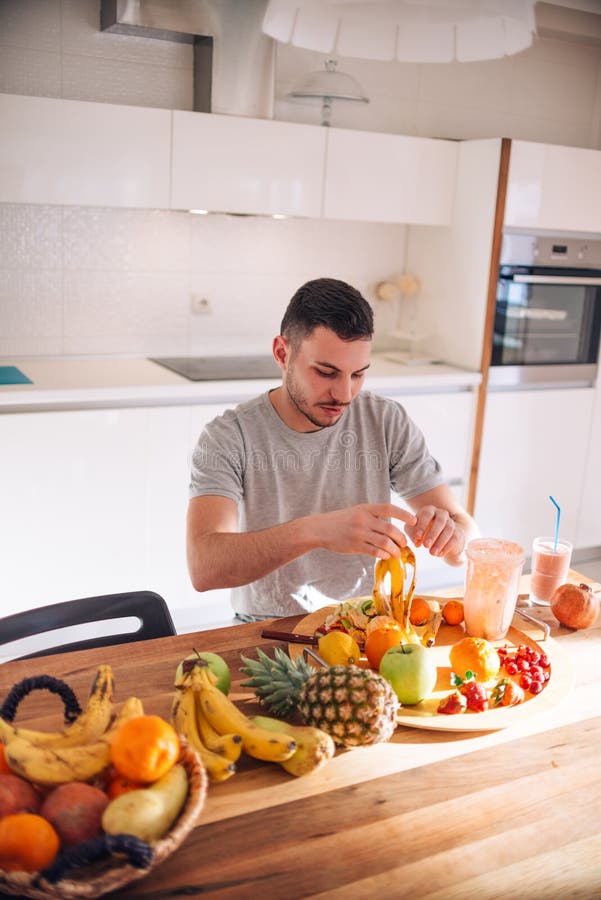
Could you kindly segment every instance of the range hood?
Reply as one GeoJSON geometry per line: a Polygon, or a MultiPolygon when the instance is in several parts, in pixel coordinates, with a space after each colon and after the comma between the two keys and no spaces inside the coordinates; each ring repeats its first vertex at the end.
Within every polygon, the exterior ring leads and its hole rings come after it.
{"type": "Polygon", "coordinates": [[[275,67],[275,41],[262,33],[262,25],[268,0],[101,0],[101,31],[193,44],[194,50],[194,111],[262,118],[273,118],[275,67]]]}

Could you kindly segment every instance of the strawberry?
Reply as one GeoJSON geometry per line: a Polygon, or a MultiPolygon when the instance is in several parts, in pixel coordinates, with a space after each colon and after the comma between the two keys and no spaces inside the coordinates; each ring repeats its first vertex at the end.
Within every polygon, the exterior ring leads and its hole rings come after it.
{"type": "Polygon", "coordinates": [[[504,678],[494,687],[492,695],[493,706],[513,706],[523,702],[525,695],[523,688],[510,678],[504,678]]]}
{"type": "Polygon", "coordinates": [[[489,705],[486,687],[482,683],[475,681],[465,681],[459,689],[466,699],[467,704],[467,708],[475,712],[482,712],[488,709],[489,705]]]}
{"type": "Polygon", "coordinates": [[[455,714],[462,713],[465,709],[467,705],[466,699],[459,691],[455,690],[441,701],[437,709],[438,713],[447,714],[455,714]]]}

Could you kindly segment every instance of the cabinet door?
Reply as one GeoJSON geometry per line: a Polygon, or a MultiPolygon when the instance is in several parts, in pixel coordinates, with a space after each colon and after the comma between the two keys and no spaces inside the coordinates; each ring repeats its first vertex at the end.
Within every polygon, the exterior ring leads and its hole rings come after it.
{"type": "Polygon", "coordinates": [[[475,511],[475,517],[484,535],[514,540],[521,544],[529,556],[533,537],[539,535],[553,535],[555,526],[555,509],[548,497],[553,495],[561,507],[561,535],[577,545],[577,527],[583,484],[594,391],[592,389],[566,389],[492,393],[488,396],[485,415],[475,511]]]}
{"type": "MultiPolygon", "coordinates": [[[[595,393],[594,407],[583,487],[576,542],[579,547],[588,548],[601,546],[601,466],[599,461],[601,457],[601,385],[598,384],[595,393]]],[[[587,433],[584,427],[577,435],[586,444],[587,433]]]]}
{"type": "Polygon", "coordinates": [[[167,208],[169,196],[170,110],[0,94],[0,120],[2,124],[2,139],[0,143],[0,200],[7,202],[122,207],[167,208]]]}
{"type": "Polygon", "coordinates": [[[401,404],[422,431],[431,454],[438,460],[449,483],[462,486],[467,483],[471,458],[475,405],[475,395],[472,390],[452,393],[399,395],[390,397],[401,404]]]}
{"type": "Polygon", "coordinates": [[[177,209],[204,209],[213,211],[317,217],[321,215],[323,173],[325,148],[325,130],[305,125],[202,113],[173,111],[173,139],[171,207],[177,209]]]}
{"type": "Polygon", "coordinates": [[[144,444],[146,436],[144,409],[31,413],[0,416],[0,492],[4,525],[0,553],[0,588],[6,613],[80,597],[140,588],[152,588],[143,575],[146,515],[144,444]]]}
{"type": "Polygon", "coordinates": [[[591,232],[601,232],[601,151],[581,148],[513,141],[511,151],[508,187],[504,225],[537,228],[591,232]]]}
{"type": "Polygon", "coordinates": [[[458,147],[451,142],[384,134],[336,129],[329,129],[325,183],[324,216],[332,219],[445,225],[451,223],[458,147]]]}

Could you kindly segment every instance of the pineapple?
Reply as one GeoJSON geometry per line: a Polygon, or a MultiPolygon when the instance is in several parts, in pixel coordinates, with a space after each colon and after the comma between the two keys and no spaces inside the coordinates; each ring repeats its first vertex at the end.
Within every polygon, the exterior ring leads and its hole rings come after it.
{"type": "Polygon", "coordinates": [[[280,649],[276,647],[274,660],[257,648],[258,660],[242,657],[242,671],[252,677],[242,685],[252,687],[263,704],[277,716],[284,717],[298,711],[305,723],[327,732],[338,745],[349,747],[389,740],[395,729],[398,700],[390,684],[377,673],[351,665],[338,665],[316,670],[301,657],[294,662],[280,649]]]}

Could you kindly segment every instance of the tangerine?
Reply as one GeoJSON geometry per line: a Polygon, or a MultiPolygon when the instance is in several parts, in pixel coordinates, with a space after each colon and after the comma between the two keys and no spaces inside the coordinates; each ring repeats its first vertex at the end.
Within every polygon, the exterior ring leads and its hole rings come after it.
{"type": "Polygon", "coordinates": [[[382,658],[388,649],[399,645],[402,640],[402,632],[400,627],[397,623],[396,625],[385,625],[379,628],[372,630],[367,636],[365,644],[365,653],[372,669],[378,669],[382,658]]]}
{"type": "Polygon", "coordinates": [[[461,678],[465,678],[467,672],[471,671],[477,680],[485,682],[496,676],[500,668],[500,659],[496,650],[485,638],[465,637],[452,646],[450,652],[451,669],[461,678]]]}
{"type": "Polygon", "coordinates": [[[136,782],[151,783],[162,777],[177,762],[180,752],[180,741],[176,731],[168,722],[156,715],[141,715],[127,720],[120,726],[112,737],[110,751],[112,763],[117,772],[126,778],[136,782]]]}
{"type": "Polygon", "coordinates": [[[116,772],[110,778],[106,788],[106,792],[109,798],[113,799],[131,791],[143,788],[147,785],[144,782],[134,781],[116,772]]]}
{"type": "Polygon", "coordinates": [[[361,655],[359,646],[350,634],[340,631],[331,631],[319,638],[318,645],[318,651],[320,655],[329,665],[350,665],[355,664],[361,655]]]}
{"type": "Polygon", "coordinates": [[[464,621],[464,610],[463,603],[458,600],[448,600],[443,606],[441,612],[445,622],[450,625],[457,625],[464,621]]]}
{"type": "Polygon", "coordinates": [[[415,626],[425,625],[430,619],[432,615],[432,610],[427,601],[423,598],[418,596],[414,596],[411,603],[409,619],[411,624],[415,626]]]}
{"type": "Polygon", "coordinates": [[[0,774],[14,774],[13,770],[11,769],[6,760],[4,749],[4,745],[0,743],[0,774]]]}
{"type": "Polygon", "coordinates": [[[41,816],[33,813],[16,813],[0,819],[0,869],[9,872],[37,872],[51,864],[57,855],[60,847],[60,842],[57,832],[51,824],[41,816]]]}

